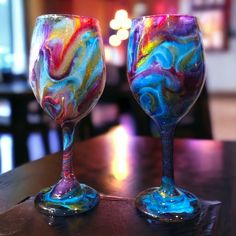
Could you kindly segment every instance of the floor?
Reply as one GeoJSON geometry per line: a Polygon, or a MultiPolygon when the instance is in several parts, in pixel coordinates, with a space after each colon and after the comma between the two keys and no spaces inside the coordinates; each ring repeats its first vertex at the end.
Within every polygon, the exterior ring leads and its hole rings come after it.
{"type": "MultiPolygon", "coordinates": [[[[210,96],[209,105],[212,125],[213,135],[214,139],[219,140],[236,140],[236,95],[232,96],[226,95],[216,95],[210,96]]],[[[0,173],[7,172],[13,168],[12,155],[12,140],[10,135],[4,134],[0,134],[0,173]]],[[[33,161],[45,155],[44,151],[41,136],[37,133],[33,133],[29,138],[28,142],[30,159],[33,161]]],[[[58,138],[56,132],[52,130],[50,133],[50,138],[51,142],[50,145],[50,149],[52,153],[58,151],[60,146],[58,138]]],[[[10,112],[6,104],[0,104],[0,114],[10,115],[10,112]]],[[[131,126],[126,124],[131,122],[129,122],[129,117],[123,117],[121,122],[124,127],[128,127],[131,126]]]]}

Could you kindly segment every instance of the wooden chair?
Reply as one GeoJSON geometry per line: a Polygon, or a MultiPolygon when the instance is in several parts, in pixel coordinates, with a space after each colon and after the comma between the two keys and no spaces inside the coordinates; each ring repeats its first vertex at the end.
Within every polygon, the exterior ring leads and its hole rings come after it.
{"type": "Polygon", "coordinates": [[[0,119],[0,133],[2,134],[6,133],[11,135],[13,139],[13,145],[14,167],[18,166],[28,161],[29,161],[29,156],[28,147],[27,143],[29,135],[34,132],[39,132],[42,136],[45,152],[47,154],[50,152],[49,147],[49,141],[48,136],[50,128],[50,122],[44,119],[44,115],[41,109],[32,109],[32,103],[36,103],[35,98],[33,94],[26,81],[22,80],[24,81],[8,83],[0,84],[0,98],[9,102],[11,111],[11,116],[0,119]],[[31,118],[34,117],[34,119],[31,118]]]}

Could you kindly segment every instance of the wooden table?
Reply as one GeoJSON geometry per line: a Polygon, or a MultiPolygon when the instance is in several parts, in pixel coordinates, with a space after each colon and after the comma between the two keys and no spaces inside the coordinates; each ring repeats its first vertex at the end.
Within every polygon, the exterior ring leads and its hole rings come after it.
{"type": "MultiPolygon", "coordinates": [[[[75,172],[80,182],[83,182],[94,187],[101,193],[123,197],[129,197],[133,198],[138,193],[146,188],[159,185],[161,176],[161,147],[159,139],[148,137],[136,137],[126,136],[119,127],[105,135],[101,136],[79,143],[75,145],[75,156],[74,160],[75,168],[75,172]],[[123,134],[121,137],[117,134],[123,134]]],[[[176,183],[180,186],[196,194],[199,198],[207,200],[217,200],[222,202],[219,223],[219,235],[236,235],[235,227],[236,217],[236,142],[225,142],[215,141],[183,139],[184,140],[177,139],[175,142],[175,173],[176,183]]],[[[43,187],[53,184],[59,178],[61,167],[61,153],[55,153],[39,160],[22,166],[0,176],[0,212],[4,212],[28,196],[33,196],[43,187]]]]}

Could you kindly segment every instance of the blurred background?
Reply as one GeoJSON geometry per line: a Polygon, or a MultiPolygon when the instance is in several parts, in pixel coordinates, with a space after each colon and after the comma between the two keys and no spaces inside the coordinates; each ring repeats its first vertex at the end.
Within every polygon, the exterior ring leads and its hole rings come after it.
{"type": "Polygon", "coordinates": [[[97,18],[100,22],[105,48],[105,53],[107,68],[107,81],[105,90],[98,104],[89,116],[84,119],[79,125],[76,137],[82,140],[104,133],[113,127],[119,126],[121,135],[127,133],[135,135],[146,135],[159,136],[153,124],[135,102],[128,88],[126,72],[126,52],[130,26],[132,18],[144,15],[172,13],[177,14],[192,14],[198,17],[203,36],[203,40],[206,51],[207,83],[198,101],[188,116],[183,119],[177,128],[176,137],[181,138],[192,138],[228,140],[236,140],[236,13],[236,0],[117,0],[0,0],[0,14],[1,18],[0,25],[0,174],[28,161],[35,160],[49,153],[61,150],[60,129],[43,112],[37,103],[27,83],[28,77],[28,62],[31,37],[36,17],[43,14],[73,14],[91,16],[97,18]]]}

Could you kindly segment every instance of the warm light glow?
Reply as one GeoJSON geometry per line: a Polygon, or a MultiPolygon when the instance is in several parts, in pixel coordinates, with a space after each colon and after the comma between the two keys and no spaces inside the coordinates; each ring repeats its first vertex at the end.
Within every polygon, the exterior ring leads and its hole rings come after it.
{"type": "Polygon", "coordinates": [[[143,15],[147,15],[148,8],[147,3],[139,2],[137,3],[135,3],[133,7],[132,13],[133,17],[138,17],[143,15]]]}
{"type": "Polygon", "coordinates": [[[105,55],[105,59],[108,63],[109,62],[112,60],[112,56],[111,49],[110,47],[105,45],[104,49],[105,55]]]}
{"type": "MultiPolygon", "coordinates": [[[[105,45],[105,57],[106,63],[107,63],[118,66],[124,65],[125,61],[125,59],[126,53],[125,55],[120,47],[115,47],[107,45],[105,45]]],[[[116,81],[116,79],[114,78],[111,80],[116,81]]]]}
{"type": "Polygon", "coordinates": [[[117,36],[122,40],[126,40],[129,36],[129,31],[125,29],[119,29],[117,32],[117,36]]]}
{"type": "Polygon", "coordinates": [[[122,19],[123,21],[124,18],[128,18],[128,12],[126,10],[122,9],[121,9],[117,11],[116,11],[115,15],[115,19],[122,19]]]}
{"type": "Polygon", "coordinates": [[[127,18],[125,19],[123,19],[121,23],[122,23],[122,28],[125,29],[130,29],[131,27],[131,23],[132,23],[131,19],[127,18]]]}
{"type": "Polygon", "coordinates": [[[192,166],[196,167],[196,166],[200,169],[205,173],[210,173],[212,170],[220,172],[222,168],[223,154],[224,148],[222,143],[218,142],[214,142],[214,143],[209,141],[199,142],[196,140],[188,140],[185,145],[186,147],[198,156],[201,157],[205,157],[203,158],[194,158],[190,155],[191,156],[186,157],[189,164],[190,162],[192,166]],[[211,151],[214,150],[214,152],[211,151]],[[211,157],[215,156],[214,157],[214,158],[211,157]]]}
{"type": "Polygon", "coordinates": [[[126,129],[122,126],[117,126],[119,127],[114,128],[112,132],[111,131],[112,139],[113,156],[112,159],[112,173],[115,178],[119,181],[126,179],[129,173],[127,155],[128,157],[128,134],[126,129]]]}
{"type": "Polygon", "coordinates": [[[117,30],[121,27],[120,22],[120,20],[114,19],[112,19],[109,24],[110,26],[113,30],[117,30]]]}
{"type": "Polygon", "coordinates": [[[128,18],[128,12],[122,8],[115,13],[115,15],[114,19],[111,20],[109,24],[111,29],[112,29],[118,32],[117,33],[116,35],[111,35],[109,39],[109,44],[114,47],[118,47],[121,44],[122,40],[126,40],[129,36],[129,34],[128,30],[130,29],[131,25],[131,19],[128,18]]]}
{"type": "Polygon", "coordinates": [[[109,38],[109,44],[114,47],[120,46],[121,42],[121,39],[116,35],[111,35],[109,38]]]}

